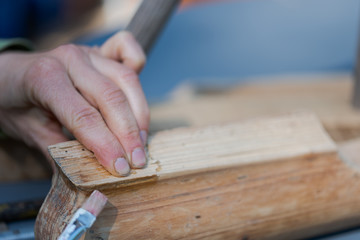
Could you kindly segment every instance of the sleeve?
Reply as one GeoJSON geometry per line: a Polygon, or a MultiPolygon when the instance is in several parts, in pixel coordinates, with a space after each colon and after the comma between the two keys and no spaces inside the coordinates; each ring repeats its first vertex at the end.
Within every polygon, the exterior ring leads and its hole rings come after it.
{"type": "Polygon", "coordinates": [[[15,50],[30,51],[34,49],[33,44],[28,40],[21,38],[3,39],[0,38],[0,53],[5,51],[8,50],[15,50]]]}

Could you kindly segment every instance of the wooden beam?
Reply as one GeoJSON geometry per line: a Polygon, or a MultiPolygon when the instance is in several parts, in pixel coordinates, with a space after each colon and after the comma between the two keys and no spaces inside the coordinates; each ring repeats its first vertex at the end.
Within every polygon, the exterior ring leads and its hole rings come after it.
{"type": "MultiPolygon", "coordinates": [[[[86,234],[86,239],[100,238],[107,239],[174,239],[178,238],[235,239],[298,239],[354,226],[360,224],[360,181],[359,172],[350,167],[340,159],[336,145],[328,136],[315,116],[304,112],[280,117],[260,119],[231,124],[196,128],[183,128],[160,132],[150,138],[148,149],[149,164],[146,169],[134,170],[130,176],[119,178],[113,177],[98,164],[93,154],[74,141],[53,146],[49,149],[57,164],[58,171],[53,180],[53,186],[38,216],[35,230],[37,239],[55,239],[63,229],[73,213],[83,202],[93,189],[100,189],[109,198],[109,202],[90,231],[86,234]]],[[[346,150],[340,154],[346,157],[346,150]]]]}
{"type": "Polygon", "coordinates": [[[352,103],[355,108],[360,109],[360,38],[358,35],[357,44],[357,54],[356,63],[354,71],[354,77],[353,75],[354,81],[354,86],[352,103]]]}
{"type": "Polygon", "coordinates": [[[299,113],[282,117],[266,119],[255,119],[239,123],[201,128],[181,128],[170,131],[159,132],[152,137],[148,149],[149,162],[147,168],[140,170],[133,170],[127,178],[121,178],[110,175],[98,162],[92,152],[86,150],[84,146],[77,141],[71,141],[54,145],[49,147],[49,152],[68,179],[77,187],[83,190],[90,191],[96,189],[113,188],[114,186],[135,184],[156,178],[165,179],[206,171],[259,162],[269,161],[273,159],[285,158],[331,150],[335,150],[335,144],[331,142],[314,115],[306,113],[299,113]]]}

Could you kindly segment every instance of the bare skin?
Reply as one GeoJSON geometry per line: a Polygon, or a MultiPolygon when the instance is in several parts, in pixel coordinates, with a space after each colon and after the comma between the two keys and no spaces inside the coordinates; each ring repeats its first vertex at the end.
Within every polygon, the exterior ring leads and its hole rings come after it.
{"type": "Polygon", "coordinates": [[[112,174],[116,176],[123,176],[128,174],[131,168],[141,168],[145,166],[146,162],[144,147],[146,141],[149,123],[149,109],[137,75],[145,64],[145,56],[141,48],[131,34],[126,32],[121,32],[111,37],[101,48],[91,48],[73,45],[64,45],[48,52],[36,53],[4,52],[0,56],[0,128],[8,135],[24,141],[29,145],[38,148],[47,156],[47,146],[68,140],[62,131],[62,126],[69,130],[78,140],[94,153],[101,164],[112,174]]]}

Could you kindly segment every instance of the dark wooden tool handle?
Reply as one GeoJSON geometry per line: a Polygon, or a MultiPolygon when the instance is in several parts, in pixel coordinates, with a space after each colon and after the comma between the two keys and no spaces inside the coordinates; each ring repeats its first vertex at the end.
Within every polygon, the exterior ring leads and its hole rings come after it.
{"type": "Polygon", "coordinates": [[[355,82],[354,83],[353,102],[353,106],[358,109],[360,109],[360,36],[358,40],[357,58],[355,69],[354,78],[355,82]]]}
{"type": "Polygon", "coordinates": [[[130,22],[126,29],[132,33],[143,48],[146,53],[148,53],[152,45],[164,26],[171,14],[178,4],[179,0],[143,0],[141,4],[136,13],[130,22]]]}

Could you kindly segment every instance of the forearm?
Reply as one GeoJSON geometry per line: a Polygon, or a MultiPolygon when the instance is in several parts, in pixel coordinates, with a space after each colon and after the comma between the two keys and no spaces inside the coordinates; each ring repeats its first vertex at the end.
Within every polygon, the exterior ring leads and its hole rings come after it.
{"type": "Polygon", "coordinates": [[[0,80],[0,108],[5,109],[16,107],[24,107],[27,103],[24,98],[26,96],[25,92],[24,83],[26,71],[31,63],[31,58],[34,58],[33,54],[28,53],[20,52],[7,51],[7,52],[0,53],[0,73],[1,71],[0,80]]]}

